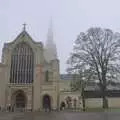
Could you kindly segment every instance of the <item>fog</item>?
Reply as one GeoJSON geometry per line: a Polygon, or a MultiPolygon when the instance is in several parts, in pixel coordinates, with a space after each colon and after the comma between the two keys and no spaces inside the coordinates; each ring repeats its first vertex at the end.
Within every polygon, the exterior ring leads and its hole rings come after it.
{"type": "Polygon", "coordinates": [[[69,56],[70,52],[72,52],[73,43],[77,36],[80,32],[85,31],[90,27],[94,27],[96,26],[104,28],[109,28],[115,31],[116,31],[120,32],[120,9],[119,4],[120,6],[120,0],[0,0],[0,49],[0,55],[1,57],[2,49],[4,42],[8,42],[13,41],[22,30],[23,25],[21,24],[26,23],[27,25],[27,30],[28,32],[32,37],[35,41],[42,41],[44,44],[47,38],[47,32],[49,25],[50,20],[51,16],[53,20],[53,24],[54,40],[55,41],[57,48],[58,56],[60,60],[60,69],[61,73],[65,73],[66,67],[66,61],[69,56]]]}

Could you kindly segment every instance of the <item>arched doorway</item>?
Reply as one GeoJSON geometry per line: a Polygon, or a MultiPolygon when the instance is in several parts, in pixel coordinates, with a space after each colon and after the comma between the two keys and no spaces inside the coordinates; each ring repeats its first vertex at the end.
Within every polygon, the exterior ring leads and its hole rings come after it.
{"type": "Polygon", "coordinates": [[[16,101],[15,99],[16,103],[15,101],[16,105],[16,108],[25,108],[25,104],[26,102],[25,97],[23,93],[18,93],[16,96],[16,101]]]}
{"type": "Polygon", "coordinates": [[[46,108],[51,109],[51,99],[49,95],[44,95],[43,98],[43,108],[46,109],[46,108]]]}
{"type": "Polygon", "coordinates": [[[13,103],[12,103],[15,108],[25,108],[26,104],[26,100],[27,102],[26,97],[24,91],[20,90],[17,91],[13,94],[12,99],[13,103]]]}

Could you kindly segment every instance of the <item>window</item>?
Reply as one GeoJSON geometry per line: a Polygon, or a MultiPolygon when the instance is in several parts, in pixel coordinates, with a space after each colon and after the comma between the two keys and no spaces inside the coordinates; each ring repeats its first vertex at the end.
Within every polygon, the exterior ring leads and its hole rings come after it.
{"type": "Polygon", "coordinates": [[[18,44],[14,49],[11,57],[11,64],[10,79],[10,83],[32,83],[33,81],[33,75],[34,55],[32,50],[30,46],[23,42],[23,43],[18,44]]]}

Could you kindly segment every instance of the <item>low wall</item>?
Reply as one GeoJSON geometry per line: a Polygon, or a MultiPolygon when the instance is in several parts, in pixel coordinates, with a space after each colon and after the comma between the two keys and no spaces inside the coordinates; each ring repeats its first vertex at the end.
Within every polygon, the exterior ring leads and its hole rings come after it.
{"type": "MultiPolygon", "coordinates": [[[[86,107],[89,108],[101,108],[103,103],[103,102],[102,98],[90,98],[86,99],[86,107]]],[[[120,108],[120,98],[116,97],[112,98],[113,97],[109,97],[108,100],[108,104],[109,108],[120,108]]]]}
{"type": "MultiPolygon", "coordinates": [[[[65,102],[66,97],[69,96],[73,99],[72,100],[75,98],[77,99],[77,107],[80,108],[82,107],[82,98],[79,92],[73,92],[75,93],[71,92],[62,92],[60,93],[59,106],[61,102],[64,101],[65,102]],[[80,99],[77,98],[81,97],[80,98],[80,99]]],[[[85,100],[86,104],[86,108],[102,108],[103,104],[103,99],[101,98],[86,98],[85,100]]],[[[106,98],[108,99],[108,107],[111,108],[120,108],[120,97],[110,97],[106,98]]],[[[73,102],[72,103],[73,105],[73,102]]]]}
{"type": "Polygon", "coordinates": [[[86,99],[86,107],[89,108],[97,108],[102,107],[102,99],[100,98],[90,98],[86,99]]]}
{"type": "Polygon", "coordinates": [[[120,108],[120,98],[116,98],[118,97],[114,98],[108,98],[108,103],[109,107],[114,108],[120,108]]]}

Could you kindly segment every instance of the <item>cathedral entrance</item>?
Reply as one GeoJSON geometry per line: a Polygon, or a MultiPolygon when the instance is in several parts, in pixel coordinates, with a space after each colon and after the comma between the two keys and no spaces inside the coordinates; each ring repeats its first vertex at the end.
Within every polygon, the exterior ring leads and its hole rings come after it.
{"type": "Polygon", "coordinates": [[[16,108],[25,108],[25,100],[26,102],[25,97],[23,93],[18,93],[16,96],[16,101],[15,105],[16,103],[16,108]]]}
{"type": "Polygon", "coordinates": [[[20,90],[16,92],[15,91],[15,95],[14,93],[12,100],[13,98],[13,104],[14,110],[23,110],[26,106],[26,97],[24,91],[20,90]]]}
{"type": "Polygon", "coordinates": [[[45,110],[49,109],[47,110],[51,110],[51,99],[49,95],[44,95],[43,98],[43,107],[45,110]]]}

